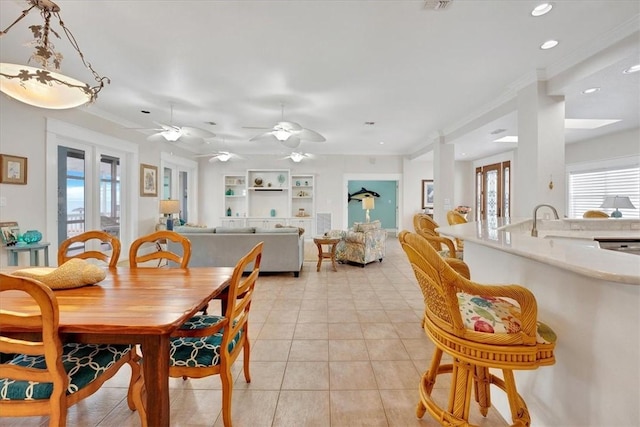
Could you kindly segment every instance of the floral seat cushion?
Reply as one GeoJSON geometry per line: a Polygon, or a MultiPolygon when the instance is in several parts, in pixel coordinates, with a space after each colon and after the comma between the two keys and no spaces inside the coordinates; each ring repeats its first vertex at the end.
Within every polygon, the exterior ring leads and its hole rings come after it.
{"type": "MultiPolygon", "coordinates": [[[[220,350],[223,333],[223,329],[218,332],[210,336],[200,337],[175,337],[170,339],[170,366],[201,367],[215,366],[220,364],[220,350]]],[[[202,315],[198,316],[194,316],[182,325],[180,329],[200,329],[205,327],[214,325],[225,319],[224,317],[211,315],[202,315]]],[[[241,337],[243,331],[239,331],[233,338],[229,344],[228,351],[231,352],[241,337]]]]}
{"type": "MultiPolygon", "coordinates": [[[[82,389],[93,381],[130,351],[132,347],[128,345],[68,344],[64,344],[63,348],[62,363],[67,374],[69,383],[65,394],[70,395],[82,389]]],[[[46,382],[22,381],[4,378],[0,380],[0,400],[31,400],[46,399],[50,397],[53,390],[53,384],[46,382]]],[[[17,355],[7,363],[20,366],[41,369],[46,369],[44,356],[17,355]]]]}
{"type": "MultiPolygon", "coordinates": [[[[517,333],[521,331],[520,312],[520,307],[506,299],[474,295],[461,292],[457,294],[458,302],[462,319],[466,328],[477,332],[492,333],[517,333]]],[[[543,344],[555,343],[557,338],[555,332],[548,326],[542,322],[538,321],[536,338],[538,343],[543,344]]]]}

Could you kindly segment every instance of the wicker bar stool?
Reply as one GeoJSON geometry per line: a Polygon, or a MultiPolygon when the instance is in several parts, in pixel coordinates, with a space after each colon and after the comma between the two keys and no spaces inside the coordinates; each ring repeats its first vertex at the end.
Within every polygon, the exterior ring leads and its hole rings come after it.
{"type": "Polygon", "coordinates": [[[491,405],[490,386],[495,385],[507,393],[513,426],[530,426],[530,418],[525,401],[517,391],[513,370],[530,370],[555,363],[554,352],[556,336],[550,328],[537,320],[537,306],[535,298],[529,290],[517,285],[488,286],[475,283],[456,273],[425,239],[414,233],[403,231],[398,237],[411,264],[425,300],[424,330],[436,346],[429,368],[422,376],[419,388],[421,398],[415,413],[420,419],[427,411],[444,426],[469,426],[470,401],[473,390],[482,415],[486,416],[491,405]],[[437,377],[442,374],[452,374],[451,386],[447,408],[440,407],[431,396],[437,377]],[[442,364],[443,352],[452,356],[454,363],[442,364]],[[491,374],[489,368],[502,369],[503,379],[491,374]]]}

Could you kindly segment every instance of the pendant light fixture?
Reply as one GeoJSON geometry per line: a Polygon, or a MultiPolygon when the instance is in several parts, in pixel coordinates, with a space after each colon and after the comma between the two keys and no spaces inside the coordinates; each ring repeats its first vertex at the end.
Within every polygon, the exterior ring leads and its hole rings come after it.
{"type": "Polygon", "coordinates": [[[8,63],[0,63],[0,91],[17,100],[36,107],[51,109],[67,109],[94,102],[105,83],[110,83],[110,79],[99,75],[85,59],[74,36],[61,20],[59,5],[49,0],[28,0],[29,8],[23,11],[19,17],[1,33],[0,37],[6,35],[10,29],[28,15],[34,8],[39,10],[45,25],[33,25],[29,27],[33,34],[35,51],[29,60],[38,63],[41,68],[31,66],[8,63]],[[59,72],[62,59],[62,55],[56,51],[50,37],[62,38],[55,30],[51,29],[50,22],[52,16],[56,17],[62,30],[72,46],[79,55],[84,65],[93,75],[97,85],[92,86],[70,77],[64,75],[59,72]]]}

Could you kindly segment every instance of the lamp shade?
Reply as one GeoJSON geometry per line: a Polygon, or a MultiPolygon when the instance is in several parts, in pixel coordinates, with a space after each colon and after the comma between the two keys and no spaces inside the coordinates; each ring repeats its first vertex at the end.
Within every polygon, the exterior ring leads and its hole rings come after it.
{"type": "Polygon", "coordinates": [[[629,209],[635,209],[635,207],[632,203],[629,197],[625,196],[606,196],[600,208],[613,208],[620,209],[618,208],[629,209]]]}
{"type": "Polygon", "coordinates": [[[24,103],[37,107],[51,109],[65,109],[74,108],[87,103],[93,100],[94,94],[87,84],[58,73],[28,66],[8,63],[0,63],[0,90],[9,96],[24,103]]]}
{"type": "Polygon", "coordinates": [[[175,214],[180,212],[180,208],[179,201],[177,200],[173,200],[167,199],[169,200],[161,200],[160,203],[160,213],[167,215],[175,214]]]}
{"type": "Polygon", "coordinates": [[[362,208],[365,209],[374,209],[375,205],[375,199],[372,197],[366,197],[362,199],[362,208]]]}

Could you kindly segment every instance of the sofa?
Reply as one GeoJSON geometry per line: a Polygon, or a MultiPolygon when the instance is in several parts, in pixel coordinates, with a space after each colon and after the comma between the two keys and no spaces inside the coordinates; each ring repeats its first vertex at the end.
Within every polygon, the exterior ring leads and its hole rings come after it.
{"type": "MultiPolygon", "coordinates": [[[[225,266],[232,267],[236,265],[237,261],[259,242],[264,242],[260,272],[292,272],[294,276],[298,277],[303,265],[304,257],[304,240],[297,228],[258,228],[254,227],[234,228],[223,227],[211,228],[204,228],[179,226],[173,230],[187,237],[191,241],[192,249],[189,267],[212,266],[225,266]]],[[[168,250],[181,251],[181,248],[172,248],[175,244],[168,242],[168,250]]]]}
{"type": "Polygon", "coordinates": [[[381,262],[385,255],[387,231],[381,227],[381,222],[377,220],[369,223],[355,223],[352,229],[346,231],[340,230],[332,230],[326,233],[330,237],[335,237],[341,239],[336,248],[336,260],[340,262],[351,262],[359,264],[363,267],[367,264],[377,260],[381,262]]]}

